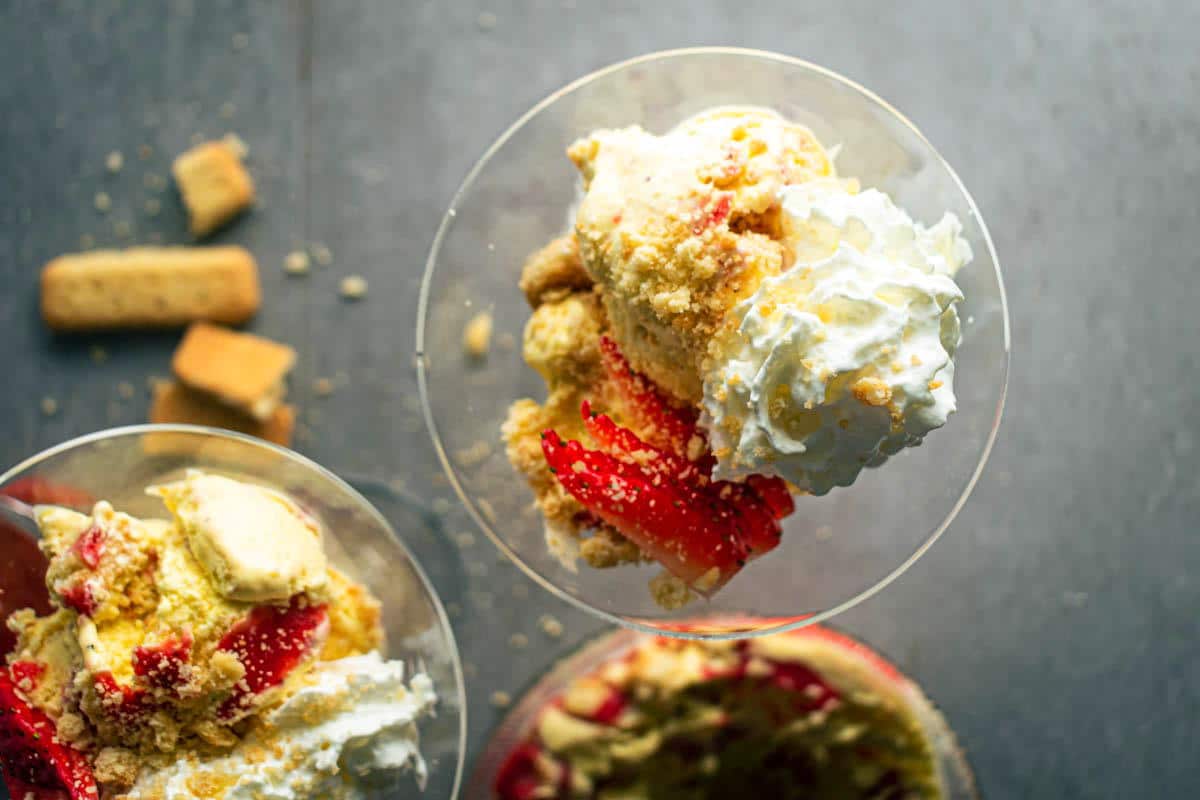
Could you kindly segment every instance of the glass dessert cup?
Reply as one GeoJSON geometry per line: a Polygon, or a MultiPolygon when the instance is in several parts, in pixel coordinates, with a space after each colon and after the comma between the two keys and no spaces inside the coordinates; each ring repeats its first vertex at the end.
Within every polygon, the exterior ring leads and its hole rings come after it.
{"type": "MultiPolygon", "coordinates": [[[[483,750],[472,765],[466,785],[466,796],[472,798],[493,798],[493,790],[499,771],[515,748],[528,739],[535,728],[540,713],[564,693],[572,682],[582,676],[592,674],[603,665],[616,661],[647,640],[647,634],[629,629],[617,629],[603,634],[585,643],[576,651],[552,667],[532,684],[495,728],[483,750]]],[[[976,800],[980,797],[969,765],[944,717],[909,679],[904,678],[902,693],[931,747],[944,800],[976,800]]],[[[752,620],[712,619],[712,627],[739,627],[753,624],[752,620]]],[[[847,634],[834,630],[835,634],[848,638],[847,634]]]]}
{"type": "Polygon", "coordinates": [[[745,50],[705,48],[657,53],[608,67],[565,87],[530,110],[494,143],[465,179],[441,225],[427,263],[418,317],[417,366],[427,423],[449,479],[483,531],[529,575],[555,594],[608,620],[642,630],[687,636],[731,637],[777,631],[825,619],[880,590],[918,558],[950,524],[979,477],[995,437],[1004,400],[1009,356],[1009,324],[1000,268],[984,222],[955,173],[909,121],[871,92],[825,69],[786,56],[745,50]],[[523,397],[544,398],[543,380],[520,357],[521,334],[531,312],[516,282],[526,256],[570,229],[572,209],[580,197],[579,177],[564,152],[570,142],[599,128],[637,125],[659,134],[696,113],[718,105],[762,106],[809,127],[826,147],[838,149],[838,172],[886,192],[916,219],[930,224],[948,210],[958,216],[975,258],[955,276],[966,298],[958,307],[964,337],[955,360],[958,409],[945,426],[881,466],[864,470],[855,483],[820,497],[796,496],[796,512],[785,521],[781,545],[750,564],[712,596],[670,611],[659,607],[646,584],[662,570],[657,563],[598,570],[581,563],[573,570],[547,549],[541,516],[525,481],[507,462],[499,431],[511,402],[523,397]],[[464,327],[482,311],[492,315],[491,349],[483,358],[463,352],[464,327]],[[707,627],[704,620],[719,616],[741,618],[745,627],[707,627]]]}
{"type": "MultiPolygon", "coordinates": [[[[395,780],[369,788],[364,796],[382,798],[405,797],[456,798],[462,775],[466,727],[465,694],[457,645],[440,599],[406,545],[376,508],[341,479],[303,456],[257,439],[215,429],[184,425],[144,425],[110,429],[75,439],[35,455],[0,475],[0,492],[69,507],[88,514],[94,501],[108,499],[117,509],[139,517],[166,517],[161,499],[144,494],[145,487],[178,479],[189,467],[275,488],[289,495],[325,524],[325,548],[331,564],[367,587],[382,605],[382,620],[386,635],[383,657],[403,660],[407,678],[421,671],[431,676],[438,699],[434,716],[419,721],[420,749],[429,769],[425,792],[419,792],[410,771],[398,775],[395,780]]],[[[5,542],[15,536],[11,521],[5,516],[5,542]]]]}

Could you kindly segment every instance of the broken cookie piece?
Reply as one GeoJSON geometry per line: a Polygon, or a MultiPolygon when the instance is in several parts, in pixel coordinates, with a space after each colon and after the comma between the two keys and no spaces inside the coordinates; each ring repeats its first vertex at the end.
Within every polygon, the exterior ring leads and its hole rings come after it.
{"type": "Polygon", "coordinates": [[[280,405],[286,392],[285,377],[295,363],[296,353],[292,348],[265,338],[203,323],[197,323],[189,328],[173,356],[172,367],[176,376],[190,388],[208,393],[218,400],[262,422],[268,420],[280,405]]]}
{"type": "Polygon", "coordinates": [[[155,384],[149,416],[150,422],[158,424],[190,424],[225,429],[250,435],[284,446],[291,446],[297,411],[290,404],[280,404],[268,418],[261,421],[240,412],[203,393],[192,390],[175,381],[163,381],[155,384]]]}
{"type": "Polygon", "coordinates": [[[231,136],[221,140],[202,143],[177,157],[171,169],[188,212],[191,233],[198,238],[207,236],[233,219],[254,201],[255,193],[254,184],[242,161],[246,150],[237,137],[231,136]]]}

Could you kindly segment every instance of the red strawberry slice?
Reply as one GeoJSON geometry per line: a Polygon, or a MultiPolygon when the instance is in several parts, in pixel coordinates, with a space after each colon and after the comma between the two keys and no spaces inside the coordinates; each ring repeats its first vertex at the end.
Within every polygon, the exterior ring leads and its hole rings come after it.
{"type": "MultiPolygon", "coordinates": [[[[730,216],[732,193],[722,192],[714,195],[715,200],[707,211],[702,211],[700,219],[692,226],[692,233],[698,235],[708,228],[718,226],[730,216]]],[[[732,168],[736,170],[740,168],[736,163],[732,168]]]]}
{"type": "Polygon", "coordinates": [[[75,541],[71,549],[84,563],[90,569],[94,569],[98,566],[104,550],[106,535],[104,529],[94,521],[75,541]]]}
{"type": "Polygon", "coordinates": [[[692,585],[715,568],[717,572],[716,580],[709,585],[697,588],[707,593],[716,589],[736,573],[745,560],[744,548],[734,538],[734,530],[728,518],[693,504],[671,486],[605,454],[590,451],[586,459],[579,456],[582,447],[570,447],[552,429],[543,433],[542,447],[545,458],[561,485],[585,507],[627,537],[679,578],[692,585]]]}
{"type": "Polygon", "coordinates": [[[287,607],[258,606],[228,631],[218,644],[218,649],[235,654],[245,668],[245,675],[219,710],[219,716],[226,720],[236,719],[248,712],[258,694],[280,683],[320,645],[328,631],[328,617],[325,605],[310,605],[304,597],[296,595],[287,607]]]}
{"type": "Polygon", "coordinates": [[[646,432],[651,441],[681,456],[686,455],[691,438],[696,434],[694,410],[674,406],[648,378],[633,370],[619,349],[615,341],[607,336],[602,336],[599,344],[605,372],[618,387],[622,395],[634,409],[641,423],[638,427],[646,432]]]}
{"type": "Polygon", "coordinates": [[[10,676],[17,687],[26,692],[32,691],[40,680],[46,669],[46,665],[38,662],[30,661],[15,661],[9,665],[10,676]]]}
{"type": "Polygon", "coordinates": [[[586,399],[580,408],[586,429],[600,450],[592,452],[576,441],[563,442],[553,430],[543,432],[542,451],[561,485],[587,509],[584,519],[598,519],[615,528],[675,575],[707,595],[728,581],[749,560],[767,553],[779,544],[782,531],[779,521],[795,510],[786,482],[758,475],[743,483],[711,480],[715,461],[696,425],[695,411],[675,407],[646,377],[632,370],[612,339],[602,336],[600,346],[606,372],[629,403],[653,444],[594,410],[586,399]],[[695,582],[715,569],[718,577],[711,585],[696,587],[695,582]]]}
{"type": "Polygon", "coordinates": [[[643,442],[636,434],[591,409],[585,400],[580,410],[588,431],[603,452],[589,451],[576,441],[563,442],[552,430],[543,433],[543,452],[561,484],[592,514],[616,528],[676,575],[690,584],[716,566],[720,576],[709,592],[725,583],[748,560],[762,555],[779,545],[781,530],[777,516],[791,501],[784,482],[763,477],[757,484],[772,499],[769,504],[752,485],[710,480],[711,457],[706,456],[696,463],[643,442]]]}
{"type": "Polygon", "coordinates": [[[132,658],[132,666],[135,674],[148,684],[159,688],[172,689],[179,687],[187,681],[186,671],[189,664],[193,637],[186,630],[182,635],[168,637],[154,645],[135,646],[132,658]]]}
{"type": "Polygon", "coordinates": [[[120,684],[109,670],[94,674],[94,685],[102,708],[107,715],[125,725],[136,725],[142,722],[149,713],[154,710],[154,703],[145,689],[134,686],[120,684]]]}
{"type": "Polygon", "coordinates": [[[497,772],[494,784],[494,791],[499,800],[537,800],[541,798],[567,797],[571,782],[569,767],[563,763],[555,761],[560,770],[560,775],[556,785],[548,780],[539,769],[537,761],[541,758],[551,758],[534,743],[526,742],[513,750],[497,772]]]}
{"type": "Polygon", "coordinates": [[[599,724],[614,725],[629,705],[628,700],[625,696],[613,688],[611,691],[592,713],[591,719],[599,724]]]}
{"type": "Polygon", "coordinates": [[[791,515],[795,511],[794,499],[785,481],[779,478],[759,475],[752,475],[747,478],[746,482],[754,491],[768,506],[777,520],[781,520],[791,515]]]}
{"type": "Polygon", "coordinates": [[[56,587],[64,605],[86,616],[91,616],[96,610],[99,602],[96,600],[95,583],[92,579],[81,579],[61,588],[56,587]]]}
{"type": "Polygon", "coordinates": [[[86,759],[80,752],[58,741],[54,723],[45,713],[29,704],[19,695],[13,678],[8,670],[0,669],[0,772],[11,796],[19,800],[31,796],[37,800],[68,798],[72,800],[97,800],[99,796],[97,784],[86,759]]]}

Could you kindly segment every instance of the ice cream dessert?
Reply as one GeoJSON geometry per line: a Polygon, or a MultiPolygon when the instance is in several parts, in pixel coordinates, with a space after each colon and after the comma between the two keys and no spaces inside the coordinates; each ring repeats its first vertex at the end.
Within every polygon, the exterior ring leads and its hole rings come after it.
{"type": "Polygon", "coordinates": [[[327,563],[321,523],[281,491],[192,469],[180,480],[146,490],[163,501],[170,518],[135,518],[100,500],[87,515],[56,505],[35,506],[52,610],[39,616],[32,608],[14,612],[6,623],[18,640],[0,673],[0,769],[13,798],[158,798],[363,797],[366,784],[410,768],[421,783],[426,768],[418,751],[417,720],[431,712],[437,698],[425,674],[406,676],[403,662],[384,660],[380,606],[367,590],[327,563]]]}
{"type": "Polygon", "coordinates": [[[957,219],[949,213],[929,228],[914,220],[884,193],[837,175],[830,155],[810,131],[766,109],[725,107],[706,111],[660,136],[636,127],[594,132],[567,149],[584,180],[572,232],[529,257],[520,284],[534,310],[524,335],[524,358],[548,384],[546,401],[521,400],[512,406],[504,429],[510,460],[530,481],[547,524],[548,541],[566,561],[580,555],[592,567],[652,559],[666,568],[653,590],[664,604],[717,590],[748,562],[775,547],[795,494],[825,494],[922,439],[954,412],[953,370],[960,334],[956,304],[964,298],[952,276],[972,256],[957,219]]]}
{"type": "Polygon", "coordinates": [[[735,642],[706,642],[647,637],[589,673],[574,677],[564,691],[540,709],[493,777],[493,796],[498,800],[618,798],[667,800],[740,797],[869,799],[937,799],[945,794],[933,746],[924,721],[938,717],[919,689],[869,648],[827,629],[814,627],[797,632],[735,642]]]}

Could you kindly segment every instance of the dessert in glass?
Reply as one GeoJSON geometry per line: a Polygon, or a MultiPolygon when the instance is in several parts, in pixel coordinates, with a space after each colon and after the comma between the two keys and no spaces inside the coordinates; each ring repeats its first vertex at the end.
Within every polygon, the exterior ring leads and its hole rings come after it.
{"type": "Polygon", "coordinates": [[[485,531],[530,573],[561,595],[621,623],[661,630],[723,612],[781,627],[814,622],[876,590],[901,572],[941,533],[969,493],[990,448],[1002,403],[1007,369],[1007,318],[998,266],[982,221],[955,175],[910,123],[863,88],[810,64],[770,54],[714,48],[658,54],[610,67],[567,87],[529,112],[486,153],[454,200],[430,256],[420,308],[418,365],[428,421],[450,478],[485,531]],[[468,319],[488,311],[498,346],[483,359],[467,359],[450,344],[468,319]],[[532,489],[534,504],[512,487],[513,468],[532,489]],[[493,447],[491,458],[478,463],[479,441],[493,447]],[[533,373],[513,369],[519,356],[533,373]]]}
{"type": "Polygon", "coordinates": [[[463,726],[462,687],[455,645],[439,602],[414,561],[377,512],[348,486],[298,455],[248,437],[189,426],[139,426],[87,436],[41,454],[0,477],[6,541],[23,536],[14,508],[34,522],[45,564],[48,606],[13,611],[6,621],[12,637],[0,677],[4,755],[0,770],[12,796],[89,798],[330,797],[454,796],[459,778],[463,726]]]}
{"type": "MultiPolygon", "coordinates": [[[[658,637],[622,630],[593,640],[541,678],[500,724],[471,772],[469,796],[511,800],[617,797],[642,798],[792,797],[970,799],[977,797],[971,772],[945,720],[919,688],[876,652],[845,634],[818,625],[734,642],[658,637]]],[[[734,621],[710,620],[714,628],[734,621]]]]}

